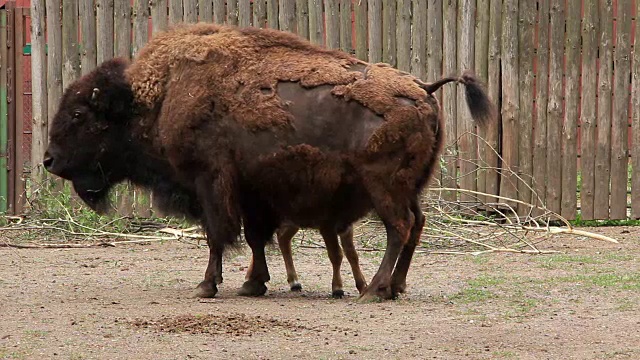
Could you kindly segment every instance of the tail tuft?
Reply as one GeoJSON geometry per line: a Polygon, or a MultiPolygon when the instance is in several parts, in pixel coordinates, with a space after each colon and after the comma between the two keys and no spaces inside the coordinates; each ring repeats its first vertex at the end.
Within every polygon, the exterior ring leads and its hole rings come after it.
{"type": "Polygon", "coordinates": [[[463,73],[459,80],[459,81],[465,85],[466,91],[466,99],[471,116],[479,125],[483,127],[491,121],[495,121],[497,113],[494,105],[489,98],[483,85],[472,72],[468,70],[463,73]]]}

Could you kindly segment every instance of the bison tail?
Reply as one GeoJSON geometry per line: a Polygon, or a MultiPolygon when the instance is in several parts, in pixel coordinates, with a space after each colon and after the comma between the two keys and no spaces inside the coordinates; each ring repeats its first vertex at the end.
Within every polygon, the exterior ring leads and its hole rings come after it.
{"type": "Polygon", "coordinates": [[[459,77],[447,77],[432,83],[421,83],[421,86],[430,94],[431,94],[447,83],[455,81],[464,84],[466,89],[466,100],[472,117],[481,127],[492,121],[496,118],[496,111],[494,105],[489,98],[482,84],[471,71],[466,71],[459,77]]]}

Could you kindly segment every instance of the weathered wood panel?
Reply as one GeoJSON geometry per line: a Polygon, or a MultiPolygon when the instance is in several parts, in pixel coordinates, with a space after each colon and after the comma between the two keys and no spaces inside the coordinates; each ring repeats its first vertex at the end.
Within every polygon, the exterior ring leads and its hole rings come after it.
{"type": "Polygon", "coordinates": [[[323,0],[309,0],[309,25],[310,41],[315,44],[324,45],[324,32],[323,9],[323,0]]]}
{"type": "Polygon", "coordinates": [[[419,78],[424,79],[426,74],[426,62],[427,22],[427,9],[425,0],[414,0],[413,3],[412,22],[411,45],[412,49],[411,58],[411,67],[410,72],[419,78]]]}
{"type": "Polygon", "coordinates": [[[99,64],[114,57],[114,0],[96,0],[97,14],[97,63],[99,64]]]}
{"type": "MultiPolygon", "coordinates": [[[[536,91],[535,98],[536,102],[535,111],[536,122],[533,135],[534,139],[533,148],[533,204],[540,207],[545,206],[546,192],[546,171],[547,153],[546,149],[547,123],[548,82],[549,50],[549,29],[550,25],[549,12],[549,0],[539,0],[538,21],[537,53],[536,58],[537,63],[536,86],[536,91]]],[[[534,208],[533,215],[538,215],[542,214],[542,210],[534,208]]]]}
{"type": "Polygon", "coordinates": [[[251,5],[250,0],[238,0],[238,23],[240,27],[247,27],[251,25],[251,20],[252,16],[251,11],[251,5]]]}
{"type": "Polygon", "coordinates": [[[267,19],[268,27],[273,29],[277,29],[279,28],[278,23],[279,25],[278,12],[278,0],[267,0],[267,19]]]}
{"type": "Polygon", "coordinates": [[[226,20],[228,25],[238,25],[238,0],[230,0],[226,2],[227,8],[227,18],[226,20]]]}
{"type": "MultiPolygon", "coordinates": [[[[57,110],[59,101],[62,95],[62,83],[62,26],[61,21],[62,17],[61,10],[62,10],[60,0],[46,0],[46,12],[48,15],[46,19],[47,45],[47,97],[48,121],[53,119],[57,110]]],[[[87,38],[87,45],[96,45],[95,39],[87,38]]],[[[51,121],[47,124],[51,127],[51,121]]]]}
{"type": "Polygon", "coordinates": [[[363,60],[368,60],[368,51],[367,44],[368,34],[367,36],[368,27],[367,18],[368,20],[367,9],[367,0],[359,0],[354,2],[355,14],[356,47],[356,58],[363,60]]]}
{"type": "Polygon", "coordinates": [[[397,0],[397,19],[396,38],[401,40],[397,42],[397,68],[402,71],[409,72],[411,68],[411,43],[406,40],[411,38],[411,0],[397,0]]]}
{"type": "Polygon", "coordinates": [[[612,73],[613,10],[611,1],[600,1],[600,10],[599,14],[600,22],[599,53],[598,86],[597,99],[598,97],[597,110],[597,148],[595,164],[595,190],[594,217],[598,219],[609,219],[609,190],[610,168],[611,144],[611,117],[612,101],[611,97],[612,87],[611,79],[612,73]]]}
{"type": "Polygon", "coordinates": [[[353,49],[352,34],[353,36],[352,25],[352,0],[340,0],[340,49],[347,53],[352,53],[353,49]]]}
{"type": "Polygon", "coordinates": [[[612,129],[611,134],[611,186],[610,219],[626,219],[627,215],[628,163],[628,134],[630,63],[631,7],[631,0],[617,0],[616,33],[616,38],[614,54],[614,78],[613,91],[614,95],[612,129]]]}
{"type": "Polygon", "coordinates": [[[183,14],[184,10],[183,5],[183,0],[170,0],[169,3],[169,25],[177,24],[183,22],[183,14]]]}
{"type": "Polygon", "coordinates": [[[563,109],[562,105],[563,97],[562,79],[563,75],[564,31],[564,3],[552,2],[550,10],[551,27],[550,30],[550,39],[549,92],[547,108],[547,172],[546,205],[552,211],[559,213],[561,210],[561,199],[562,163],[559,158],[562,151],[562,136],[561,136],[563,116],[563,109]]]}
{"type": "Polygon", "coordinates": [[[296,10],[297,34],[302,37],[309,39],[309,0],[296,0],[296,10]]]}
{"type": "MultiPolygon", "coordinates": [[[[382,32],[383,42],[382,57],[382,61],[390,64],[395,67],[397,65],[396,58],[396,30],[397,26],[396,22],[397,12],[396,6],[398,2],[395,0],[383,0],[382,7],[383,5],[383,16],[382,23],[383,27],[382,32]]],[[[423,6],[426,13],[426,0],[423,0],[423,6]]]]}
{"type": "MultiPolygon", "coordinates": [[[[519,37],[518,41],[519,51],[519,70],[518,79],[520,84],[519,95],[519,154],[518,153],[520,179],[517,184],[518,192],[518,199],[527,203],[531,202],[532,191],[533,161],[532,149],[533,131],[533,99],[534,91],[533,87],[534,75],[533,70],[534,42],[534,29],[536,13],[535,2],[531,1],[523,1],[519,3],[519,26],[518,33],[519,37]]],[[[518,204],[518,213],[524,215],[531,209],[527,206],[522,204],[518,204]]]]}
{"type": "Polygon", "coordinates": [[[640,1],[636,1],[636,19],[634,39],[633,69],[632,70],[632,123],[632,141],[631,156],[633,173],[631,187],[631,200],[632,206],[631,217],[634,219],[640,219],[640,23],[638,17],[640,14],[640,1]]]}
{"type": "Polygon", "coordinates": [[[336,49],[340,48],[340,23],[339,4],[339,0],[325,0],[324,3],[325,14],[326,32],[326,47],[330,49],[336,49]]]}
{"type": "Polygon", "coordinates": [[[96,19],[93,0],[80,0],[79,7],[79,23],[81,34],[81,49],[80,53],[81,69],[81,74],[86,74],[95,68],[97,64],[96,55],[96,19]]]}
{"type": "Polygon", "coordinates": [[[114,42],[115,46],[114,55],[121,57],[130,58],[131,54],[131,5],[129,1],[115,1],[114,12],[114,20],[115,38],[114,42]]]}
{"type": "Polygon", "coordinates": [[[580,12],[567,10],[565,50],[565,60],[567,64],[565,78],[565,107],[563,133],[562,182],[561,212],[565,218],[572,220],[576,218],[577,204],[577,140],[578,130],[577,126],[579,116],[578,112],[580,89],[580,28],[581,16],[580,12]]]}
{"type": "Polygon", "coordinates": [[[295,0],[279,0],[279,29],[285,31],[292,32],[296,32],[295,5],[295,0]]]}
{"type": "MultiPolygon", "coordinates": [[[[31,41],[32,48],[31,65],[32,91],[32,124],[31,165],[31,176],[32,184],[38,186],[45,178],[45,172],[42,166],[42,159],[47,146],[48,134],[47,99],[46,91],[47,83],[46,63],[45,16],[46,11],[44,3],[36,1],[31,1],[31,22],[32,26],[31,41]]],[[[5,148],[1,148],[0,151],[4,155],[5,148]]],[[[1,206],[0,212],[5,211],[4,206],[1,206]]],[[[6,70],[3,66],[0,70],[4,72],[6,70]]]]}
{"type": "MultiPolygon", "coordinates": [[[[445,167],[442,171],[442,186],[449,188],[457,188],[457,168],[456,164],[457,152],[457,136],[456,91],[455,87],[447,86],[442,87],[442,105],[445,128],[445,147],[442,154],[442,157],[445,163],[445,167]]],[[[457,58],[457,24],[456,20],[457,4],[455,0],[445,0],[443,3],[443,73],[447,75],[458,73],[457,58]]],[[[448,201],[457,201],[457,193],[452,191],[447,191],[442,194],[443,198],[448,201]]]]}
{"type": "MultiPolygon", "coordinates": [[[[488,61],[490,10],[490,0],[478,0],[476,5],[475,34],[475,38],[474,65],[475,73],[482,82],[487,84],[488,78],[488,61]]],[[[481,126],[477,131],[479,138],[477,139],[478,145],[478,161],[476,165],[479,167],[477,174],[477,190],[480,192],[486,192],[486,187],[487,173],[495,170],[486,168],[487,150],[484,140],[487,135],[487,129],[481,126]]],[[[479,196],[479,201],[487,202],[486,196],[479,196]]]]}
{"type": "Polygon", "coordinates": [[[152,18],[152,33],[154,34],[160,31],[167,29],[168,25],[168,13],[167,0],[155,0],[150,2],[150,10],[152,18]]]}
{"type": "MultiPolygon", "coordinates": [[[[198,9],[199,21],[204,22],[213,22],[213,1],[211,0],[199,0],[198,7],[198,9]]],[[[262,1],[257,1],[256,3],[257,5],[265,3],[262,1]]]]}
{"type": "Polygon", "coordinates": [[[368,38],[369,56],[368,58],[369,62],[382,62],[382,0],[368,0],[368,38]]]}
{"type": "Polygon", "coordinates": [[[135,0],[133,18],[133,38],[132,55],[134,58],[147,42],[149,38],[148,30],[149,26],[149,18],[150,14],[149,9],[149,2],[146,0],[135,0]]]}
{"type": "Polygon", "coordinates": [[[183,21],[186,23],[194,23],[198,22],[198,0],[183,0],[183,21]]]}
{"type": "Polygon", "coordinates": [[[597,36],[599,32],[598,19],[598,3],[593,1],[585,2],[582,29],[582,88],[580,121],[581,133],[581,145],[580,154],[581,170],[580,205],[581,219],[586,220],[594,219],[595,165],[596,144],[595,140],[596,114],[597,69],[597,55],[598,49],[597,36]]]}
{"type": "MultiPolygon", "coordinates": [[[[512,199],[517,199],[517,186],[518,180],[517,175],[519,163],[519,149],[518,145],[519,133],[518,121],[519,117],[519,105],[518,48],[518,12],[519,4],[518,0],[504,0],[502,11],[502,42],[501,51],[502,73],[502,87],[501,91],[502,101],[502,149],[503,167],[507,169],[502,171],[500,185],[500,195],[512,199]]],[[[516,204],[509,203],[515,210],[516,204]]]]}
{"type": "MultiPolygon", "coordinates": [[[[457,86],[457,108],[456,112],[458,144],[458,154],[460,165],[460,188],[475,191],[477,190],[476,178],[477,162],[477,139],[475,135],[475,127],[468,109],[466,98],[466,92],[464,86],[457,86]]],[[[458,73],[465,70],[474,69],[475,31],[474,23],[475,7],[475,0],[458,0],[458,4],[457,21],[458,25],[457,42],[457,51],[458,73]]],[[[464,193],[460,193],[460,202],[467,202],[474,201],[475,196],[464,193]]]]}
{"type": "Polygon", "coordinates": [[[214,0],[213,5],[213,18],[215,23],[218,24],[222,24],[226,22],[226,14],[227,10],[226,9],[225,0],[214,0]]]}

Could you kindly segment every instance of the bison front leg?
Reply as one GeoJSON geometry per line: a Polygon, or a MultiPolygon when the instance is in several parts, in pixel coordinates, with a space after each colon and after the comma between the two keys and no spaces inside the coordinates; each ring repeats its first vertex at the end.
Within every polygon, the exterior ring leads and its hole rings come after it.
{"type": "Polygon", "coordinates": [[[247,206],[244,216],[244,231],[246,240],[252,251],[252,255],[251,268],[247,275],[246,280],[238,292],[239,296],[261,296],[265,294],[267,290],[266,284],[270,279],[265,253],[265,245],[271,238],[277,227],[277,223],[271,218],[269,213],[265,211],[259,211],[260,207],[256,204],[252,204],[247,206]]]}
{"type": "Polygon", "coordinates": [[[290,224],[286,224],[281,226],[277,233],[278,244],[282,254],[285,265],[287,276],[287,280],[291,291],[302,291],[302,286],[299,282],[292,255],[292,250],[291,245],[294,235],[299,231],[298,227],[290,224]]]}
{"type": "Polygon", "coordinates": [[[194,296],[207,298],[214,297],[218,290],[216,286],[222,282],[222,259],[225,246],[234,242],[240,236],[240,214],[236,200],[234,183],[229,175],[222,172],[216,176],[201,176],[196,179],[196,192],[204,213],[203,223],[210,252],[208,265],[206,269],[204,279],[197,287],[194,296]]]}
{"type": "Polygon", "coordinates": [[[320,232],[324,240],[329,258],[332,265],[333,274],[332,279],[332,298],[342,298],[344,295],[343,284],[340,272],[341,264],[343,259],[343,255],[339,243],[337,234],[335,230],[322,228],[320,232]]]}

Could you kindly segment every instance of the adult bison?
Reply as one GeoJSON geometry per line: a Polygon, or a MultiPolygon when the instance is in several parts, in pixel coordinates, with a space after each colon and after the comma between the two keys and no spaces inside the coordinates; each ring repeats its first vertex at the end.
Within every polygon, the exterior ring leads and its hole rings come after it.
{"type": "Polygon", "coordinates": [[[211,253],[203,281],[197,287],[198,296],[213,297],[222,278],[222,256],[226,247],[236,245],[243,223],[245,236],[253,254],[251,271],[239,292],[244,295],[263,295],[270,278],[263,249],[282,223],[292,223],[299,227],[319,229],[324,236],[341,233],[373,209],[383,221],[387,234],[387,246],[380,268],[360,297],[390,299],[405,290],[407,272],[425,221],[417,199],[430,178],[443,144],[444,130],[440,107],[432,93],[448,82],[457,81],[465,84],[467,102],[473,119],[482,125],[494,116],[494,108],[479,83],[471,74],[426,83],[384,64],[369,64],[344,53],[315,46],[290,33],[264,29],[230,27],[208,24],[181,26],[155,36],[131,63],[121,59],[111,59],[66,88],[50,132],[50,143],[43,163],[50,172],[72,181],[79,196],[96,212],[103,208],[112,185],[126,179],[153,190],[167,209],[202,219],[211,253]]]}

